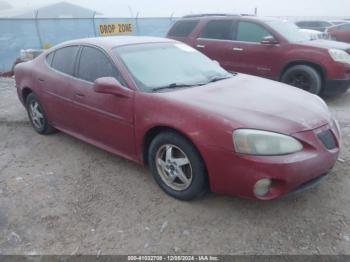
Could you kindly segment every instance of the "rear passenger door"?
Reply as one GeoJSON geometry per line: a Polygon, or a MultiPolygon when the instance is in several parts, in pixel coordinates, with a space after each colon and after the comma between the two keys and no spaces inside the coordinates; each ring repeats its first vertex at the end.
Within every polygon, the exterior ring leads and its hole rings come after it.
{"type": "Polygon", "coordinates": [[[45,99],[42,100],[47,114],[53,125],[68,132],[77,132],[77,126],[74,111],[73,100],[74,94],[72,86],[74,83],[74,78],[73,78],[77,54],[79,50],[79,46],[68,46],[56,50],[47,55],[46,60],[49,69],[39,73],[38,79],[38,83],[43,92],[45,99]]]}
{"type": "Polygon", "coordinates": [[[231,60],[227,55],[230,51],[232,43],[233,35],[233,19],[218,19],[209,21],[204,27],[199,37],[196,41],[195,48],[197,49],[212,59],[218,61],[223,68],[230,69],[231,60]]]}
{"type": "Polygon", "coordinates": [[[79,116],[78,122],[82,131],[82,135],[88,140],[110,151],[123,155],[129,156],[135,154],[134,140],[133,117],[133,98],[128,98],[118,97],[114,95],[97,93],[93,90],[93,82],[97,79],[103,77],[115,77],[122,85],[126,86],[122,76],[116,67],[112,59],[102,49],[92,46],[84,46],[81,50],[76,73],[76,83],[74,89],[75,94],[74,97],[76,111],[79,116]]]}

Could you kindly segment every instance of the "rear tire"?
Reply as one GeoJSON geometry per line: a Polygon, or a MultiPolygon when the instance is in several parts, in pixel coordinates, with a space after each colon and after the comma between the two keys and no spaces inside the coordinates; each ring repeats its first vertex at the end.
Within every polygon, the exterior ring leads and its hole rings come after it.
{"type": "Polygon", "coordinates": [[[187,139],[176,133],[172,132],[164,132],[155,137],[149,148],[148,159],[149,166],[155,180],[162,189],[169,195],[177,199],[187,201],[202,197],[207,192],[208,184],[206,169],[202,159],[196,149],[187,139]]]}
{"type": "Polygon", "coordinates": [[[313,68],[309,66],[305,65],[297,65],[288,69],[283,75],[281,79],[281,82],[297,87],[306,91],[314,94],[319,95],[321,94],[322,86],[322,79],[319,73],[313,68]]]}
{"type": "Polygon", "coordinates": [[[55,128],[50,125],[43,108],[41,104],[38,99],[34,93],[31,93],[27,96],[26,101],[26,107],[29,119],[35,131],[40,134],[44,135],[51,134],[57,132],[55,128]]]}

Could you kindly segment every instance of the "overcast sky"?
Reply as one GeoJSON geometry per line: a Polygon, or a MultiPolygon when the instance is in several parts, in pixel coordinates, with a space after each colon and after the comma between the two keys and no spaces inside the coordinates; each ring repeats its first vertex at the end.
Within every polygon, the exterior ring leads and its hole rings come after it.
{"type": "MultiPolygon", "coordinates": [[[[350,0],[87,0],[66,0],[69,2],[87,7],[93,9],[102,13],[106,16],[126,16],[135,15],[138,11],[140,16],[170,16],[173,12],[175,16],[180,16],[191,13],[221,12],[232,13],[253,13],[256,6],[260,15],[267,16],[343,16],[350,17],[350,0]]],[[[59,0],[7,0],[15,7],[24,7],[34,5],[36,6],[59,2],[59,0]]]]}

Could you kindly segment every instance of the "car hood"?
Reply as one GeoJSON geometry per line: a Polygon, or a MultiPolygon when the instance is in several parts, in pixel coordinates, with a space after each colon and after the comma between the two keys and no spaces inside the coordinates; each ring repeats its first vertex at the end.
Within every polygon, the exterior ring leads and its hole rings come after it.
{"type": "Polygon", "coordinates": [[[319,48],[330,49],[338,49],[348,51],[350,50],[350,44],[335,41],[325,40],[320,39],[320,40],[309,41],[301,43],[299,43],[299,45],[315,47],[319,48]]]}
{"type": "Polygon", "coordinates": [[[221,120],[231,124],[233,128],[249,128],[265,130],[288,134],[314,129],[331,122],[331,115],[326,105],[320,98],[299,89],[278,82],[242,74],[238,74],[232,78],[203,86],[163,93],[159,95],[165,96],[172,101],[192,108],[205,113],[205,118],[217,117],[221,120]]]}

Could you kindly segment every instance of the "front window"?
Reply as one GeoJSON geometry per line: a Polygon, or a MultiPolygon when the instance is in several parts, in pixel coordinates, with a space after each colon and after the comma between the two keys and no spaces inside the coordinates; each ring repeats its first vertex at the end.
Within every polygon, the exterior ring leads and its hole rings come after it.
{"type": "Polygon", "coordinates": [[[247,22],[243,21],[239,23],[237,31],[237,35],[236,39],[237,41],[250,42],[255,42],[259,43],[260,42],[266,37],[272,35],[268,31],[261,26],[255,23],[247,22]]]}
{"type": "Polygon", "coordinates": [[[294,23],[287,21],[273,20],[275,21],[267,21],[266,23],[290,42],[292,43],[299,42],[309,41],[310,39],[304,34],[300,31],[300,30],[294,23]]]}
{"type": "Polygon", "coordinates": [[[82,50],[79,65],[77,72],[77,77],[84,80],[89,82],[93,82],[97,79],[103,77],[114,77],[123,84],[125,84],[121,77],[119,72],[117,71],[115,67],[103,52],[93,47],[84,46],[82,50]]]}
{"type": "Polygon", "coordinates": [[[193,48],[181,43],[151,43],[147,44],[141,44],[118,47],[114,49],[114,52],[119,55],[140,89],[144,91],[149,92],[164,88],[187,87],[206,84],[210,82],[230,77],[231,75],[217,64],[193,48]]]}

